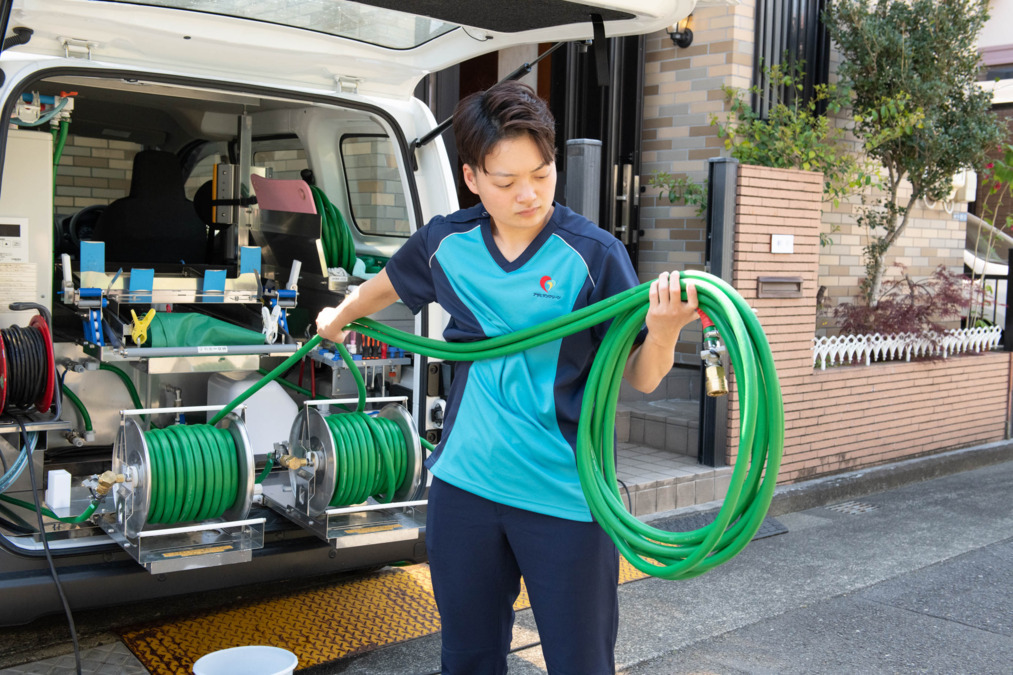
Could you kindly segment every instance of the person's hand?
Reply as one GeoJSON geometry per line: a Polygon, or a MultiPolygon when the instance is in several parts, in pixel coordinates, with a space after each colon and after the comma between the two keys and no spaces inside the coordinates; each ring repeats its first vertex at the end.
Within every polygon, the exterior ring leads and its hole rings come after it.
{"type": "Polygon", "coordinates": [[[686,283],[686,302],[681,299],[679,271],[661,273],[658,279],[651,283],[649,294],[649,308],[645,321],[648,331],[648,337],[660,344],[674,348],[680,332],[683,328],[697,318],[698,298],[695,285],[691,280],[686,283]]]}
{"type": "Polygon", "coordinates": [[[318,315],[316,322],[317,334],[326,339],[336,343],[343,342],[346,334],[342,329],[344,325],[339,307],[325,307],[318,315]]]}

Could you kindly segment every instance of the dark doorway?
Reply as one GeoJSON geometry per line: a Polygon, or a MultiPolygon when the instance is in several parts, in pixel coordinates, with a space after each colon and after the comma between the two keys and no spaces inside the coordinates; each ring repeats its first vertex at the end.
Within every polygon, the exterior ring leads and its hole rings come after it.
{"type": "MultiPolygon", "coordinates": [[[[564,149],[566,140],[583,138],[599,140],[602,144],[599,217],[597,223],[625,243],[635,266],[638,258],[639,226],[639,178],[641,159],[640,143],[642,126],[645,41],[643,35],[608,39],[606,45],[608,67],[604,79],[598,69],[594,47],[572,43],[552,57],[552,81],[550,105],[557,120],[557,132],[560,147],[564,149]]],[[[563,152],[561,171],[566,175],[565,156],[563,152]]]]}

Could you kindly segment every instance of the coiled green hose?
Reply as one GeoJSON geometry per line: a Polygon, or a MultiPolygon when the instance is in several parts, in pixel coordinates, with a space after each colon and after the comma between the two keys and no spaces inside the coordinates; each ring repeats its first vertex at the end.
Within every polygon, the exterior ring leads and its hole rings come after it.
{"type": "Polygon", "coordinates": [[[312,185],[310,187],[317,211],[321,218],[321,236],[326,263],[329,268],[340,267],[351,275],[356,259],[354,240],[348,227],[341,213],[330,201],[319,187],[312,185]]]}
{"type": "Polygon", "coordinates": [[[335,489],[330,506],[343,506],[362,503],[371,495],[381,503],[390,503],[395,493],[407,478],[408,443],[395,422],[387,419],[377,418],[361,413],[328,415],[325,419],[334,439],[337,452],[337,470],[335,489]]]}
{"type": "Polygon", "coordinates": [[[218,518],[234,505],[238,497],[239,469],[237,452],[234,440],[228,431],[211,425],[173,425],[164,429],[154,429],[144,433],[148,447],[151,496],[147,518],[148,522],[172,524],[218,518]]]}
{"type": "MultiPolygon", "coordinates": [[[[584,396],[578,430],[576,458],[581,484],[593,516],[636,569],[666,579],[684,579],[696,576],[731,558],[745,547],[758,530],[769,507],[776,484],[784,443],[784,414],[780,388],[769,344],[753,311],[735,289],[717,277],[702,272],[686,271],[679,275],[683,293],[688,280],[696,284],[700,307],[710,316],[726,345],[739,387],[740,425],[738,453],[725,500],[714,522],[693,532],[676,533],[663,531],[640,522],[624,507],[617,485],[614,460],[614,422],[620,384],[626,361],[649,308],[649,282],[553,321],[479,342],[451,343],[411,335],[365,318],[345,327],[409,351],[452,361],[471,361],[505,356],[566,336],[609,320],[613,320],[592,366],[584,396]]],[[[282,373],[321,341],[318,335],[219,413],[216,420],[282,373]]]]}

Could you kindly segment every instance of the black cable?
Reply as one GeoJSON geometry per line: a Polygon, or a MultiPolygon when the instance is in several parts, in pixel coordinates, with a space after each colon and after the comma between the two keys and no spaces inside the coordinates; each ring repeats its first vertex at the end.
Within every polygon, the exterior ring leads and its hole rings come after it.
{"type": "Polygon", "coordinates": [[[622,486],[626,493],[628,506],[628,511],[629,509],[632,513],[633,507],[631,496],[628,488],[622,480],[617,478],[617,482],[622,486]]]}
{"type": "MultiPolygon", "coordinates": [[[[68,623],[73,645],[77,675],[82,675],[82,665],[79,645],[73,616],[53,561],[46,534],[39,494],[34,468],[34,459],[29,455],[28,462],[28,467],[32,490],[38,521],[39,531],[51,575],[58,592],[68,623]]],[[[26,447],[30,447],[25,426],[23,422],[19,416],[13,416],[20,429],[22,440],[26,447]]]]}
{"type": "Polygon", "coordinates": [[[22,524],[13,522],[13,521],[7,519],[6,515],[12,513],[5,508],[1,510],[6,514],[0,517],[0,527],[6,528],[16,535],[26,536],[35,534],[35,530],[22,524]]]}
{"type": "Polygon", "coordinates": [[[16,524],[0,516],[0,525],[15,535],[26,536],[35,534],[35,530],[32,528],[26,528],[16,524]]]}

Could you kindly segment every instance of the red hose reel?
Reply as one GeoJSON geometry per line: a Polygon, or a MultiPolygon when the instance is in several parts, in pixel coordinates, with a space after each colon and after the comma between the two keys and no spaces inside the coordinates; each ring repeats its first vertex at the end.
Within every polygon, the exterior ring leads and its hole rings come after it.
{"type": "Polygon", "coordinates": [[[0,330],[3,337],[0,341],[0,413],[16,409],[20,412],[27,412],[34,406],[35,412],[48,413],[53,404],[55,393],[56,374],[55,357],[52,336],[47,318],[40,313],[31,318],[27,327],[23,328],[14,327],[0,330]],[[10,331],[14,330],[38,332],[33,338],[36,345],[42,344],[41,354],[37,349],[34,353],[15,351],[21,347],[10,348],[7,344],[12,343],[10,331]],[[24,390],[24,382],[18,379],[30,377],[29,373],[34,373],[44,378],[44,384],[29,389],[36,393],[30,400],[14,400],[11,395],[20,389],[24,390]]]}

